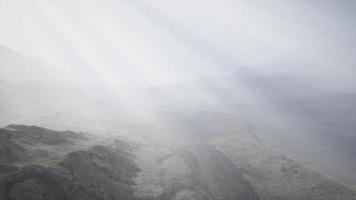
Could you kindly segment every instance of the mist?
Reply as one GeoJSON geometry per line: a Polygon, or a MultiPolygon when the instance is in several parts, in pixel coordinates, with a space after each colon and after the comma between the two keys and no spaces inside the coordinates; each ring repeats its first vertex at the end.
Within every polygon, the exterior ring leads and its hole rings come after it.
{"type": "MultiPolygon", "coordinates": [[[[12,1],[0,0],[0,126],[4,127],[10,124],[22,124],[39,126],[57,130],[68,130],[91,133],[100,138],[116,137],[145,147],[151,145],[173,152],[185,149],[195,155],[200,164],[210,166],[206,152],[229,161],[219,160],[232,168],[255,169],[260,171],[259,161],[247,157],[251,154],[261,156],[266,145],[299,164],[346,187],[355,189],[356,181],[356,125],[356,47],[355,2],[350,0],[339,1],[299,0],[284,1],[210,0],[153,1],[145,0],[64,1],[24,0],[12,1]],[[250,146],[247,154],[238,154],[240,146],[250,146]]],[[[137,153],[137,163],[142,166],[155,165],[143,158],[158,155],[150,148],[144,153],[137,153]]],[[[147,183],[143,181],[145,186],[134,190],[144,196],[147,183]]],[[[142,168],[141,176],[150,176],[151,169],[142,168]]],[[[255,179],[247,179],[253,189],[255,179]]],[[[230,172],[223,171],[221,176],[228,177],[230,172]]],[[[231,183],[232,188],[243,183],[231,183]]],[[[231,176],[240,179],[234,172],[231,176]]],[[[247,192],[252,200],[254,195],[247,192]]]]}

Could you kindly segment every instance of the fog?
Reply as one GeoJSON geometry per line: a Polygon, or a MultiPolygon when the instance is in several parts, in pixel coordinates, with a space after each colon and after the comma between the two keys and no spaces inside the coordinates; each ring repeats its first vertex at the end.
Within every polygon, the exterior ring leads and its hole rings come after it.
{"type": "Polygon", "coordinates": [[[253,67],[266,72],[273,72],[281,70],[290,70],[294,73],[306,73],[319,84],[325,84],[325,87],[350,87],[354,83],[355,72],[354,45],[355,41],[354,14],[355,3],[348,1],[337,2],[331,1],[227,1],[142,1],[104,1],[99,3],[95,1],[78,2],[66,1],[1,1],[1,43],[20,52],[47,62],[60,71],[65,78],[76,83],[102,85],[149,84],[196,79],[202,76],[231,73],[239,67],[253,67]],[[339,81],[331,81],[329,77],[334,77],[339,81]],[[289,62],[284,64],[279,62],[289,62]]]}
{"type": "Polygon", "coordinates": [[[104,135],[118,132],[128,138],[132,132],[148,132],[160,143],[186,143],[190,141],[203,139],[202,133],[212,131],[218,132],[219,128],[205,128],[206,112],[227,113],[248,121],[262,140],[294,159],[338,182],[349,185],[356,185],[355,135],[356,105],[356,12],[356,2],[349,0],[338,1],[324,0],[259,1],[255,0],[179,0],[124,0],[52,1],[38,0],[34,1],[18,0],[12,1],[0,0],[0,65],[1,101],[0,126],[11,124],[33,124],[51,128],[93,132],[104,135]]]}

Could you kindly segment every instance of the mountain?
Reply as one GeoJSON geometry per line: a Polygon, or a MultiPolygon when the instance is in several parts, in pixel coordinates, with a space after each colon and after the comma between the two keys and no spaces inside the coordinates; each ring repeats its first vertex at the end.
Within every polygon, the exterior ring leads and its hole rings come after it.
{"type": "Polygon", "coordinates": [[[78,200],[83,199],[134,199],[132,187],[133,184],[132,179],[137,174],[138,170],[134,163],[130,148],[128,145],[118,140],[104,141],[100,142],[92,140],[88,134],[65,131],[60,132],[34,126],[14,125],[10,125],[0,130],[1,153],[0,158],[0,189],[1,187],[0,199],[8,200],[21,199],[25,200],[52,199],[74,199],[78,200]]]}
{"type": "Polygon", "coordinates": [[[54,67],[46,63],[40,63],[30,58],[24,56],[0,44],[0,126],[4,126],[11,123],[26,124],[35,124],[56,129],[58,129],[85,130],[105,131],[115,125],[127,120],[128,116],[123,114],[122,106],[119,105],[120,100],[112,91],[122,92],[120,88],[96,87],[92,86],[74,85],[69,81],[63,80],[63,76],[59,78],[58,73],[54,67]]]}
{"type": "Polygon", "coordinates": [[[23,56],[13,50],[2,45],[0,45],[0,65],[1,63],[0,72],[0,78],[1,82],[24,83],[24,82],[29,83],[34,81],[38,81],[42,83],[51,82],[53,81],[49,81],[55,79],[54,72],[50,70],[44,66],[35,61],[31,58],[23,56]]]}
{"type": "Polygon", "coordinates": [[[0,129],[1,152],[0,157],[0,177],[1,199],[7,200],[22,199],[30,200],[45,199],[105,199],[206,199],[252,199],[267,199],[356,199],[355,195],[352,191],[337,183],[326,179],[309,169],[302,166],[279,153],[275,152],[259,140],[254,133],[254,128],[246,121],[235,116],[221,113],[198,112],[189,114],[162,113],[169,122],[163,126],[154,122],[143,127],[137,127],[131,130],[131,140],[121,140],[119,136],[104,136],[68,131],[55,131],[35,126],[15,125],[10,125],[0,129]],[[169,126],[173,127],[177,125],[186,127],[182,135],[178,135],[174,132],[165,132],[176,136],[176,142],[163,139],[158,135],[169,126]],[[199,135],[191,135],[196,138],[187,142],[178,142],[185,140],[186,136],[198,131],[199,135]]]}
{"type": "Polygon", "coordinates": [[[177,83],[148,89],[154,101],[166,107],[181,109],[198,109],[231,113],[243,116],[256,126],[260,137],[265,141],[269,141],[279,147],[282,151],[300,162],[307,163],[311,167],[333,179],[348,185],[356,185],[355,137],[356,103],[356,93],[339,91],[323,90],[312,86],[304,76],[298,74],[282,73],[264,73],[248,68],[242,68],[229,75],[204,77],[190,82],[177,83]]]}
{"type": "Polygon", "coordinates": [[[309,87],[302,78],[286,74],[263,74],[247,69],[242,69],[230,75],[205,77],[189,82],[183,82],[137,90],[117,87],[74,85],[54,78],[49,66],[43,66],[6,48],[0,48],[1,57],[0,64],[0,124],[6,127],[0,129],[0,179],[1,199],[122,199],[153,200],[158,199],[225,199],[267,199],[355,199],[355,194],[348,187],[355,184],[354,153],[353,94],[327,91],[309,87]],[[35,124],[36,126],[17,125],[13,124],[35,124]],[[269,139],[275,141],[279,146],[270,143],[269,139]],[[67,130],[74,131],[55,131],[50,129],[67,130]],[[92,133],[74,132],[83,131],[92,133]]]}
{"type": "Polygon", "coordinates": [[[141,197],[172,199],[184,194],[187,199],[349,199],[354,199],[355,197],[352,191],[337,183],[329,180],[312,170],[288,158],[276,149],[265,143],[256,135],[256,129],[246,120],[235,115],[218,112],[210,112],[203,111],[183,114],[177,114],[176,112],[160,113],[164,121],[158,121],[137,131],[147,138],[149,142],[143,143],[137,155],[137,162],[142,171],[137,178],[139,182],[135,187],[139,189],[141,197]],[[171,132],[166,130],[177,130],[177,132],[171,132]],[[167,190],[173,192],[166,194],[167,190]],[[141,166],[149,166],[148,169],[141,166]],[[165,198],[167,194],[171,198],[165,198]]]}
{"type": "Polygon", "coordinates": [[[40,64],[32,59],[21,55],[18,53],[10,49],[0,45],[0,109],[1,117],[0,124],[3,125],[16,122],[18,121],[24,123],[34,123],[44,116],[47,116],[65,110],[70,111],[74,103],[76,103],[73,99],[75,92],[63,82],[59,82],[55,77],[56,71],[51,71],[52,67],[40,64]]]}

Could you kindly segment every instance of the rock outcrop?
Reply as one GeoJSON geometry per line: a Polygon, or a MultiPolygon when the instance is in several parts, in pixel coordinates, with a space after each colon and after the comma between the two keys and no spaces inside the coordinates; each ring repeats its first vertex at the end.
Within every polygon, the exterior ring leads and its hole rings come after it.
{"type": "Polygon", "coordinates": [[[15,125],[11,125],[4,128],[0,129],[1,154],[0,155],[0,189],[1,187],[0,199],[9,200],[45,200],[49,199],[58,200],[77,200],[118,199],[127,200],[134,199],[132,186],[134,178],[139,170],[136,166],[132,157],[130,146],[123,142],[116,140],[108,142],[91,140],[86,134],[67,131],[55,131],[33,126],[15,125]]]}

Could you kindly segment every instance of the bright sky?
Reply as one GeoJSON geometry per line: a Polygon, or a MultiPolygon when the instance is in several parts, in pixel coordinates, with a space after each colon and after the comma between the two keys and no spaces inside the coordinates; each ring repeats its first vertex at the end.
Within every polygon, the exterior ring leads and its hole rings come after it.
{"type": "Polygon", "coordinates": [[[0,43],[21,53],[35,57],[57,68],[63,77],[74,82],[113,85],[142,84],[156,84],[162,82],[191,80],[203,76],[229,73],[240,67],[253,66],[265,71],[273,71],[289,67],[294,72],[305,71],[311,74],[323,73],[322,77],[341,75],[346,84],[351,84],[355,77],[356,30],[355,21],[356,2],[349,0],[334,1],[330,0],[268,0],[182,0],[178,1],[168,0],[88,0],[84,1],[62,0],[0,0],[0,43]],[[282,67],[277,64],[281,58],[282,67]],[[290,66],[282,64],[287,60],[290,66]]]}

